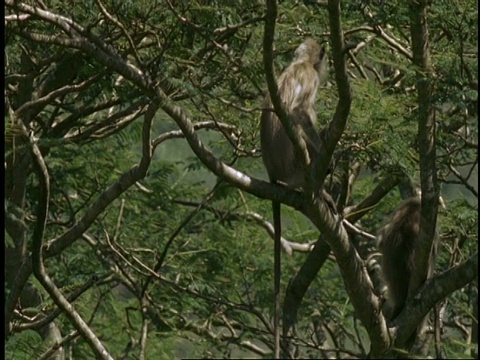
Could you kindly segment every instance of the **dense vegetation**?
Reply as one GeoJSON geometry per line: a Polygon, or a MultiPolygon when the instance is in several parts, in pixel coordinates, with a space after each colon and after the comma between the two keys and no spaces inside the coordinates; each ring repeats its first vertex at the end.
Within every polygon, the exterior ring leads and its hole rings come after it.
{"type": "Polygon", "coordinates": [[[273,249],[270,200],[282,201],[283,238],[282,287],[285,320],[291,328],[285,356],[303,358],[351,358],[380,357],[401,346],[430,309],[430,328],[417,339],[415,354],[449,358],[477,357],[478,220],[477,215],[478,26],[477,1],[344,1],[288,0],[277,3],[254,0],[76,1],[5,1],[5,54],[5,311],[6,357],[13,359],[124,359],[273,357],[273,249]],[[330,127],[323,160],[332,160],[333,170],[323,184],[336,201],[340,216],[336,217],[321,203],[306,201],[301,193],[269,184],[260,156],[259,121],[266,80],[264,54],[272,46],[276,74],[289,65],[295,48],[308,36],[328,45],[329,82],[320,88],[316,108],[320,127],[330,127]],[[375,236],[390,214],[415,185],[421,186],[424,205],[422,242],[418,257],[418,274],[425,274],[429,249],[437,232],[440,248],[433,278],[392,325],[383,318],[375,236]],[[274,42],[264,47],[264,36],[274,34],[274,42]],[[438,194],[444,198],[446,209],[438,208],[438,194]]]}

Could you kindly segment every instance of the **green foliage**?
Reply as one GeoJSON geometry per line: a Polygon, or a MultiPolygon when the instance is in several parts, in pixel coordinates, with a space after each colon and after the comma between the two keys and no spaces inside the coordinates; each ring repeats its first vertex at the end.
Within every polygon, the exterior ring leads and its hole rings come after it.
{"type": "Polygon", "coordinates": [[[42,340],[40,335],[36,331],[32,330],[27,330],[15,335],[6,343],[5,350],[5,355],[7,359],[20,359],[25,360],[34,358],[38,354],[42,352],[42,340]]]}
{"type": "MultiPolygon", "coordinates": [[[[23,122],[43,153],[50,178],[50,198],[44,239],[46,271],[67,298],[87,284],[92,284],[71,303],[115,358],[139,358],[144,328],[146,339],[144,358],[238,357],[270,358],[273,341],[271,330],[273,314],[273,240],[257,218],[271,222],[271,204],[224,182],[207,169],[178,132],[178,125],[160,109],[155,115],[150,135],[156,146],[146,176],[127,189],[124,185],[143,157],[144,115],[153,95],[117,73],[112,64],[100,63],[74,41],[102,39],[121,60],[135,66],[144,80],[158,84],[176,105],[182,108],[194,124],[210,122],[210,128],[197,130],[200,140],[216,158],[251,176],[267,179],[259,153],[259,116],[266,87],[262,51],[265,4],[256,0],[178,1],[165,2],[108,0],[103,11],[94,0],[78,2],[67,8],[64,1],[44,1],[50,13],[72,18],[86,30],[73,37],[40,16],[20,21],[6,20],[6,95],[16,118],[5,117],[6,219],[6,301],[12,293],[23,261],[22,254],[29,251],[41,195],[28,144],[15,121],[23,122]],[[57,239],[63,239],[65,246],[50,254],[57,239]]],[[[417,78],[412,62],[400,48],[411,51],[409,6],[401,0],[342,3],[342,22],[346,43],[353,46],[346,55],[353,97],[347,127],[335,150],[335,171],[325,188],[334,193],[335,180],[358,164],[361,168],[344,206],[358,205],[384,180],[400,174],[419,180],[417,78]],[[394,43],[381,36],[379,25],[394,43]]],[[[435,272],[445,271],[478,252],[477,189],[472,185],[477,175],[477,31],[476,1],[434,1],[429,8],[430,47],[434,72],[431,103],[435,105],[438,177],[448,208],[439,212],[440,252],[435,272]]],[[[293,339],[300,358],[359,357],[367,354],[370,341],[366,330],[357,319],[333,255],[324,264],[302,300],[293,339]]],[[[299,43],[309,35],[330,46],[328,10],[316,1],[282,1],[278,6],[274,48],[276,74],[288,66],[299,43]]],[[[6,340],[6,358],[33,359],[49,349],[52,343],[24,325],[49,313],[57,307],[39,281],[31,274],[11,320],[12,332],[6,340]]],[[[470,355],[471,345],[463,329],[472,327],[473,285],[455,291],[446,299],[445,332],[441,338],[443,357],[462,358],[470,355]]],[[[318,230],[298,211],[282,206],[283,238],[306,245],[318,239],[318,230]]],[[[355,225],[375,235],[402,199],[395,187],[355,225]]],[[[334,70],[330,65],[328,82],[320,88],[316,108],[319,128],[326,127],[335,115],[338,98],[334,70]]],[[[282,294],[304,264],[307,254],[295,251],[293,256],[282,256],[282,294]]],[[[65,342],[64,347],[77,360],[95,357],[87,341],[80,336],[65,342]]],[[[63,313],[51,320],[65,337],[75,328],[63,313]]],[[[18,14],[7,7],[10,16],[18,14]]]]}

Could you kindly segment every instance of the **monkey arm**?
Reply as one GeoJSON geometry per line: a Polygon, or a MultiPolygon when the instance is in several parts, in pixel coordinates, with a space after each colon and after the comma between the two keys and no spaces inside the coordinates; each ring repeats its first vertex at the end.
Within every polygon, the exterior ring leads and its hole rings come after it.
{"type": "Polygon", "coordinates": [[[320,145],[322,140],[313,123],[310,114],[300,108],[295,108],[292,112],[292,117],[296,119],[297,129],[301,130],[301,135],[306,143],[309,154],[311,160],[315,159],[319,155],[320,145]]]}

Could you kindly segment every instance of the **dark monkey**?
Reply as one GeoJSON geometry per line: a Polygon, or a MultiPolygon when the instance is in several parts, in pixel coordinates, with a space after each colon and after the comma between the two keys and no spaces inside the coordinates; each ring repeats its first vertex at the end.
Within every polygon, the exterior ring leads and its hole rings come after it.
{"type": "MultiPolygon", "coordinates": [[[[383,277],[388,288],[387,301],[387,317],[391,320],[398,316],[405,304],[411,276],[415,266],[414,262],[415,250],[415,245],[418,240],[420,225],[421,197],[413,197],[406,200],[400,204],[392,215],[388,223],[381,231],[379,245],[382,256],[381,262],[383,277]]],[[[427,278],[431,277],[433,270],[433,265],[437,249],[437,241],[435,241],[431,253],[427,278]]],[[[440,200],[441,205],[444,206],[442,201],[440,200]]]]}
{"type": "MultiPolygon", "coordinates": [[[[315,128],[316,116],[314,109],[314,104],[319,84],[325,80],[328,70],[328,65],[325,48],[312,39],[307,39],[296,49],[294,60],[284,71],[278,79],[278,88],[283,106],[291,121],[300,128],[301,134],[306,143],[310,158],[314,165],[318,155],[321,137],[315,128]]],[[[280,183],[294,189],[303,187],[305,180],[305,174],[301,166],[301,161],[296,155],[292,144],[275,113],[269,95],[266,96],[261,117],[261,126],[260,130],[262,157],[270,179],[271,183],[280,183]]],[[[275,359],[280,356],[280,332],[279,328],[280,308],[280,256],[281,248],[280,203],[272,202],[275,237],[274,257],[275,297],[274,327],[275,347],[275,359]]]]}
{"type": "MultiPolygon", "coordinates": [[[[388,320],[392,320],[396,318],[402,310],[405,305],[412,273],[415,268],[415,247],[418,240],[419,234],[421,214],[421,199],[419,195],[408,199],[401,203],[392,215],[388,223],[380,232],[379,247],[382,254],[381,266],[383,278],[388,288],[384,310],[385,315],[388,320]]],[[[429,266],[426,280],[432,276],[438,245],[437,239],[435,239],[431,251],[429,261],[429,266]]],[[[426,323],[426,318],[407,342],[407,347],[411,347],[419,331],[426,323]]],[[[439,204],[444,208],[445,206],[441,197],[439,197],[439,204]]]]}

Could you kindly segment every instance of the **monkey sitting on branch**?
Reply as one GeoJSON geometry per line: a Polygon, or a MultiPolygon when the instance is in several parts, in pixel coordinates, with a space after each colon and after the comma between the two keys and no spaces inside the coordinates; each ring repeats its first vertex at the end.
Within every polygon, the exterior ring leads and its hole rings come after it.
{"type": "MultiPolygon", "coordinates": [[[[327,79],[328,63],[325,48],[312,39],[307,39],[296,49],[294,61],[284,70],[278,80],[278,90],[285,110],[291,120],[300,127],[312,162],[318,158],[319,148],[322,140],[315,127],[317,118],[314,107],[318,86],[327,79]]],[[[266,96],[261,117],[261,126],[260,130],[262,157],[270,179],[271,183],[281,183],[293,189],[304,187],[305,175],[302,169],[301,164],[294,151],[293,145],[281,123],[275,113],[269,96],[266,96]]]]}
{"type": "MultiPolygon", "coordinates": [[[[387,291],[386,302],[384,306],[384,314],[389,321],[394,320],[400,313],[404,307],[406,302],[410,283],[415,266],[415,250],[418,241],[419,235],[421,215],[421,194],[418,190],[414,197],[404,200],[395,210],[387,224],[380,232],[379,237],[379,248],[382,255],[381,263],[382,275],[387,287],[387,291]]],[[[426,280],[433,275],[433,270],[437,252],[438,244],[437,238],[435,237],[429,257],[429,262],[427,276],[426,280]]],[[[424,327],[425,321],[422,321],[417,330],[407,342],[407,347],[412,346],[418,332],[424,327]]],[[[442,208],[445,208],[442,197],[439,197],[439,203],[442,208]]]]}
{"type": "MultiPolygon", "coordinates": [[[[322,140],[322,135],[318,133],[315,127],[316,123],[316,115],[314,107],[318,86],[327,79],[328,63],[325,47],[319,45],[314,39],[307,39],[296,49],[294,60],[284,71],[278,79],[278,91],[289,120],[293,122],[294,128],[299,129],[306,144],[311,164],[314,170],[319,156],[319,151],[322,140]]],[[[304,188],[306,173],[302,166],[302,159],[296,154],[292,143],[280,121],[274,111],[270,97],[267,95],[264,102],[264,109],[261,115],[261,129],[260,127],[262,157],[271,182],[284,185],[293,189],[304,188]]],[[[275,303],[274,318],[275,358],[279,358],[280,336],[279,324],[280,312],[280,253],[281,241],[280,203],[272,202],[275,235],[274,262],[275,303]]],[[[323,197],[332,209],[334,206],[333,201],[329,195],[323,192],[323,197]]]]}

